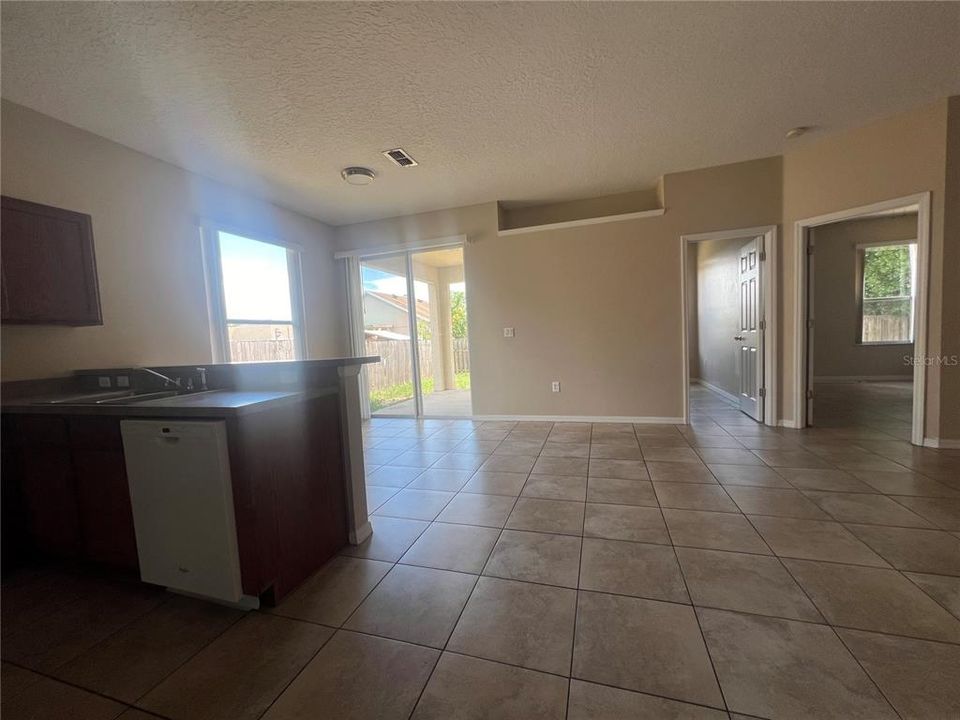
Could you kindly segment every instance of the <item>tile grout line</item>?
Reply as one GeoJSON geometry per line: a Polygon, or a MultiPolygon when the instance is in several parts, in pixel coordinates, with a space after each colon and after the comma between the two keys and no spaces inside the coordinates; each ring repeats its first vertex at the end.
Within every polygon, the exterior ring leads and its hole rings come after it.
{"type": "MultiPolygon", "coordinates": [[[[486,558],[477,575],[472,586],[444,643],[444,646],[439,651],[432,668],[419,692],[408,716],[408,720],[413,716],[431,679],[433,678],[440,661],[446,651],[450,641],[456,631],[456,629],[475,591],[483,572],[503,533],[503,527],[501,527],[499,532],[497,538],[491,546],[486,558]]],[[[515,498],[510,512],[516,504],[517,498],[515,498]]],[[[504,525],[510,514],[509,512],[504,520],[504,525]]]]}
{"type": "MultiPolygon", "coordinates": [[[[729,714],[731,710],[718,673],[715,662],[706,639],[693,597],[690,591],[686,576],[675,545],[667,523],[664,516],[663,521],[667,531],[667,535],[671,542],[670,547],[678,571],[683,582],[686,595],[690,602],[690,607],[697,625],[703,646],[709,660],[717,688],[720,694],[724,709],[729,714]]],[[[661,518],[663,516],[661,508],[661,518]]]]}
{"type": "Polygon", "coordinates": [[[903,718],[872,676],[869,674],[853,651],[849,647],[837,630],[835,626],[831,624],[823,610],[821,609],[785,563],[780,559],[781,565],[797,586],[808,600],[824,619],[827,627],[829,627],[833,634],[847,651],[850,656],[877,690],[891,709],[898,717],[903,718]]]}
{"type": "Polygon", "coordinates": [[[583,556],[583,547],[585,539],[586,506],[589,493],[589,474],[590,454],[593,444],[592,437],[593,427],[591,424],[591,435],[588,441],[588,475],[584,493],[584,509],[581,521],[581,531],[579,539],[578,574],[575,592],[574,619],[572,631],[569,669],[568,673],[566,702],[564,715],[565,719],[569,717],[570,709],[570,700],[574,670],[574,664],[576,653],[577,627],[580,611],[580,593],[583,556]]]}

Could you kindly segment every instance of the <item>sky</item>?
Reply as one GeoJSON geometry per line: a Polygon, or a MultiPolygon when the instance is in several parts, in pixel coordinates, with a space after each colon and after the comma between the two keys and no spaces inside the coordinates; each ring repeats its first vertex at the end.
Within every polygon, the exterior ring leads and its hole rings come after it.
{"type": "MultiPolygon", "coordinates": [[[[361,274],[363,286],[366,289],[402,296],[407,295],[406,277],[390,273],[361,264],[361,274]]],[[[428,288],[426,283],[422,281],[414,281],[415,294],[419,301],[428,301],[428,288]]],[[[458,291],[463,292],[465,288],[465,283],[452,283],[449,288],[454,292],[458,291]]]]}
{"type": "MultiPolygon", "coordinates": [[[[232,319],[292,321],[286,248],[221,231],[218,235],[219,239],[227,318],[232,319]]],[[[386,293],[405,296],[407,292],[405,277],[361,264],[362,281],[364,288],[386,293]]],[[[418,300],[427,301],[429,297],[427,282],[415,281],[415,293],[418,300]]],[[[451,283],[451,291],[464,291],[465,283],[451,283]]]]}
{"type": "Polygon", "coordinates": [[[286,248],[219,231],[220,248],[227,319],[268,320],[292,321],[286,248]]]}

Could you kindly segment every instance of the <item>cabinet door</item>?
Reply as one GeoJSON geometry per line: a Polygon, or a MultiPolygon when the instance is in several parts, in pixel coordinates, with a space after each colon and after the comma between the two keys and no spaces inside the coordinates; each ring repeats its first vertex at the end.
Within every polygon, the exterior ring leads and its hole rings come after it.
{"type": "Polygon", "coordinates": [[[23,416],[18,419],[12,440],[19,458],[20,488],[26,518],[24,523],[33,546],[45,554],[71,557],[77,555],[80,549],[80,530],[75,481],[64,418],[40,416],[23,416]]]}
{"type": "Polygon", "coordinates": [[[6,323],[84,325],[102,324],[94,251],[91,218],[87,215],[11,198],[2,197],[2,223],[3,251],[0,260],[2,275],[2,320],[6,323]]]}
{"type": "Polygon", "coordinates": [[[119,422],[118,417],[73,416],[68,419],[69,441],[76,483],[76,490],[80,527],[82,557],[87,560],[116,567],[135,570],[138,566],[133,517],[119,422]]]}
{"type": "Polygon", "coordinates": [[[137,551],[132,512],[124,458],[121,450],[74,449],[72,454],[76,481],[76,489],[81,528],[82,557],[87,560],[124,569],[138,569],[137,551]]]}

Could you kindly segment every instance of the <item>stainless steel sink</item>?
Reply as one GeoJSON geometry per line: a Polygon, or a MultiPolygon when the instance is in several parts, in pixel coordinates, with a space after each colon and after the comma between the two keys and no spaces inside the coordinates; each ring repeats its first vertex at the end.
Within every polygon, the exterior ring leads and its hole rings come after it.
{"type": "Polygon", "coordinates": [[[130,391],[99,393],[84,395],[76,395],[65,398],[41,401],[40,404],[59,405],[109,405],[130,404],[165,398],[177,395],[177,391],[172,390],[168,391],[158,391],[137,393],[130,391]]]}
{"type": "Polygon", "coordinates": [[[125,397],[103,399],[96,401],[96,404],[104,404],[108,405],[117,404],[133,404],[153,400],[171,397],[178,395],[178,391],[157,391],[146,393],[132,394],[125,397]]]}

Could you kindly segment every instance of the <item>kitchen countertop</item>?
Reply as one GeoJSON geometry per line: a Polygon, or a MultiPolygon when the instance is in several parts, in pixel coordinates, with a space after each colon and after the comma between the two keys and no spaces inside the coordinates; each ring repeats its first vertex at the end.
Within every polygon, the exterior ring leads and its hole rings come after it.
{"type": "Polygon", "coordinates": [[[304,391],[238,390],[214,390],[143,401],[138,401],[133,397],[129,403],[97,404],[69,404],[63,400],[69,400],[71,396],[60,396],[56,398],[23,398],[3,404],[3,412],[23,414],[90,415],[131,417],[212,418],[243,415],[338,392],[338,387],[325,388],[314,388],[304,391]],[[53,399],[60,401],[52,404],[53,399]]]}

